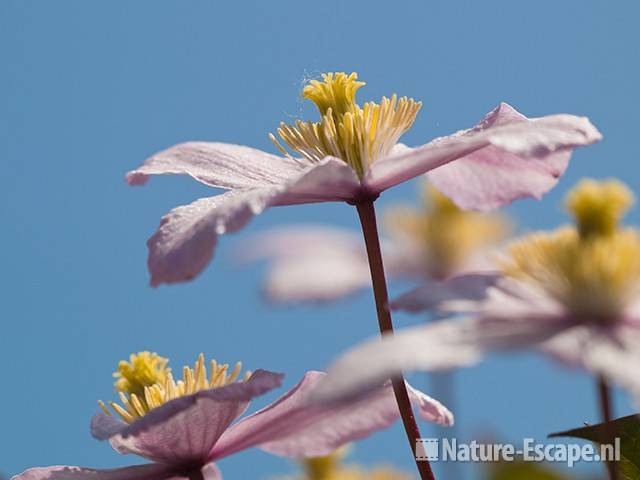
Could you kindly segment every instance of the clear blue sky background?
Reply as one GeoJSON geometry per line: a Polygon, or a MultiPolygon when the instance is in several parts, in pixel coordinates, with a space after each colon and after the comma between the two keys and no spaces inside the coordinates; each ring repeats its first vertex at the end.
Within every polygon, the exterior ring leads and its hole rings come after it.
{"type": "MultiPolygon", "coordinates": [[[[11,475],[31,466],[57,464],[115,467],[139,459],[122,457],[89,436],[88,423],[98,400],[112,398],[111,374],[118,360],[135,350],[151,349],[171,357],[174,367],[193,360],[199,351],[225,361],[243,360],[248,367],[285,371],[287,387],[295,383],[306,369],[322,369],[338,352],[377,330],[370,294],[324,308],[273,308],[262,304],[258,292],[264,265],[238,269],[230,257],[237,240],[265,228],[304,220],[356,227],[355,211],[346,205],[330,204],[270,210],[240,234],[223,239],[214,262],[195,283],[152,290],[148,285],[145,242],[165,212],[209,192],[187,178],[159,178],[141,190],[125,187],[122,175],[156,150],[190,139],[228,141],[273,150],[266,135],[283,119],[315,113],[298,99],[302,80],[329,70],[357,71],[368,85],[359,98],[372,99],[394,92],[424,100],[424,107],[405,143],[417,144],[471,125],[502,100],[531,116],[562,112],[588,115],[606,136],[603,143],[577,152],[567,175],[543,202],[523,201],[509,208],[525,229],[552,227],[566,220],[560,205],[563,194],[581,176],[617,176],[638,187],[637,107],[640,102],[640,70],[637,63],[639,3],[634,1],[539,0],[535,2],[430,0],[382,2],[215,1],[62,1],[4,0],[0,3],[0,42],[2,107],[0,111],[1,331],[0,470],[11,475]]],[[[527,436],[543,439],[548,432],[596,420],[592,381],[585,375],[558,367],[534,355],[495,358],[457,376],[462,399],[458,419],[465,436],[492,434],[514,440],[527,436]]],[[[359,444],[352,458],[366,463],[385,462],[412,467],[401,430],[398,425],[359,444]]],[[[227,479],[258,478],[290,470],[289,462],[252,449],[219,463],[227,479]]],[[[382,195],[380,206],[413,198],[415,184],[406,184],[382,195]]],[[[422,319],[399,314],[397,325],[409,325],[422,319]]],[[[630,411],[630,403],[619,395],[619,413],[630,411]]]]}

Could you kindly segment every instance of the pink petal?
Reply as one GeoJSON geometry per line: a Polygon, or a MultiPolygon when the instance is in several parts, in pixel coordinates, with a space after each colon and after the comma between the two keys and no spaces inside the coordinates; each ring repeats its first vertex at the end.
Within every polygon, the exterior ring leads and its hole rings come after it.
{"type": "Polygon", "coordinates": [[[257,234],[247,241],[240,242],[236,250],[240,259],[244,261],[254,261],[262,259],[276,260],[305,257],[317,252],[324,254],[330,254],[335,251],[346,252],[362,255],[363,250],[361,233],[348,229],[340,228],[322,224],[300,224],[298,225],[272,229],[257,234]]]}
{"type": "MultiPolygon", "coordinates": [[[[321,372],[308,372],[299,384],[275,402],[241,421],[226,432],[211,453],[211,458],[219,458],[256,445],[262,449],[275,454],[296,458],[325,455],[344,444],[364,437],[380,429],[388,427],[400,416],[391,387],[387,384],[372,390],[357,400],[337,407],[329,407],[309,404],[310,398],[325,374],[321,372]]],[[[451,424],[453,420],[449,411],[439,403],[422,393],[409,387],[410,395],[422,418],[442,424],[451,424]]]]}
{"type": "Polygon", "coordinates": [[[574,148],[595,143],[601,139],[601,134],[586,118],[569,115],[556,115],[533,119],[528,119],[503,102],[485,117],[476,127],[445,137],[440,138],[406,153],[389,157],[376,162],[367,174],[364,181],[366,187],[373,192],[379,192],[428,171],[430,179],[437,188],[463,208],[469,209],[488,210],[522,197],[539,197],[555,185],[559,176],[563,173],[574,148]]]}
{"type": "Polygon", "coordinates": [[[405,371],[420,370],[447,370],[477,363],[483,357],[484,349],[473,341],[466,341],[470,336],[470,332],[475,332],[477,327],[477,319],[442,321],[399,331],[394,335],[375,338],[354,347],[342,355],[329,367],[326,379],[316,390],[315,401],[322,402],[348,401],[384,381],[405,371]]]}
{"type": "Polygon", "coordinates": [[[159,229],[148,241],[149,252],[148,265],[151,275],[151,286],[156,286],[162,283],[175,283],[192,279],[202,271],[212,258],[218,235],[237,231],[243,227],[256,215],[261,213],[270,206],[338,200],[351,198],[358,187],[357,180],[352,170],[341,161],[329,158],[322,161],[280,185],[244,190],[233,190],[217,196],[201,199],[189,205],[175,208],[162,218],[159,229]],[[344,171],[345,166],[350,172],[344,171]]]}
{"type": "Polygon", "coordinates": [[[582,368],[598,376],[604,376],[607,380],[631,391],[636,397],[640,396],[640,377],[638,373],[640,369],[640,331],[636,328],[625,326],[614,328],[604,328],[580,326],[565,331],[555,336],[541,345],[541,350],[559,360],[571,366],[582,368]]]}
{"type": "Polygon", "coordinates": [[[314,302],[334,300],[344,297],[370,285],[370,274],[361,236],[350,230],[320,225],[309,224],[271,230],[254,236],[250,241],[242,242],[237,250],[244,261],[263,259],[271,260],[264,285],[266,296],[271,300],[279,302],[288,302],[309,301],[314,302]]]}
{"type": "MultiPolygon", "coordinates": [[[[149,464],[147,465],[133,466],[108,470],[100,470],[71,466],[58,466],[37,468],[33,468],[13,477],[12,480],[179,480],[187,480],[188,477],[176,476],[175,472],[169,466],[156,464],[149,464]]],[[[210,480],[217,480],[216,477],[206,477],[210,480]]]]}
{"type": "Polygon", "coordinates": [[[327,380],[318,387],[317,395],[318,401],[348,400],[386,379],[407,371],[430,371],[447,370],[476,364],[489,351],[532,347],[548,339],[571,325],[569,320],[553,313],[524,308],[517,309],[504,300],[501,308],[497,300],[490,313],[483,312],[475,317],[445,320],[422,326],[405,329],[394,334],[370,340],[349,350],[329,367],[327,380]]]}
{"type": "Polygon", "coordinates": [[[273,205],[291,205],[337,201],[354,201],[361,193],[361,182],[351,167],[343,161],[333,157],[326,157],[321,161],[304,170],[296,176],[290,177],[282,189],[281,193],[274,201],[273,205]]]}
{"type": "MultiPolygon", "coordinates": [[[[258,369],[247,382],[237,383],[173,400],[154,410],[110,437],[111,444],[119,453],[133,453],[157,462],[168,464],[178,464],[204,462],[213,446],[230,424],[243,413],[251,399],[278,387],[281,383],[282,375],[258,369]]],[[[101,412],[94,417],[92,426],[106,415],[101,412]]]]}
{"type": "Polygon", "coordinates": [[[412,312],[418,312],[428,310],[449,310],[448,306],[454,304],[451,302],[468,301],[476,302],[486,298],[488,288],[494,285],[499,277],[495,274],[487,273],[469,273],[443,280],[430,280],[422,286],[407,293],[392,301],[390,305],[392,309],[404,310],[412,312]]]}
{"type": "Polygon", "coordinates": [[[327,302],[341,299],[358,292],[370,285],[370,278],[369,267],[365,260],[356,256],[331,254],[303,258],[284,260],[279,261],[269,269],[264,285],[264,292],[268,299],[278,302],[327,302]]]}
{"type": "Polygon", "coordinates": [[[160,227],[147,243],[149,251],[148,266],[151,276],[151,286],[157,286],[163,283],[175,283],[191,280],[203,270],[211,259],[220,234],[237,231],[243,227],[256,215],[262,212],[278,194],[278,187],[271,187],[243,191],[239,190],[229,191],[223,194],[198,200],[189,205],[178,207],[172,210],[161,219],[160,227]]]}
{"type": "MultiPolygon", "coordinates": [[[[262,259],[270,260],[264,285],[264,290],[268,299],[278,302],[323,302],[337,300],[369,287],[371,282],[368,262],[361,233],[350,230],[322,225],[309,224],[275,229],[254,236],[248,241],[241,242],[237,250],[237,255],[244,261],[252,261],[262,259]]],[[[417,272],[415,259],[405,247],[401,247],[384,238],[383,243],[385,266],[389,277],[404,276],[415,276],[417,272]]]]}
{"type": "Polygon", "coordinates": [[[250,147],[231,144],[203,142],[186,142],[157,153],[145,160],[139,168],[128,173],[125,178],[130,185],[143,185],[151,175],[174,174],[186,174],[207,185],[220,188],[241,189],[261,187],[280,183],[300,171],[302,167],[289,159],[276,156],[250,147]]]}

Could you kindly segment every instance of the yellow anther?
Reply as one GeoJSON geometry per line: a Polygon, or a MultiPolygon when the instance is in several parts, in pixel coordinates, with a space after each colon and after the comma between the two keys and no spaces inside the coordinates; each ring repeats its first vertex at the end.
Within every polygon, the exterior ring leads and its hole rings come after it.
{"type": "Polygon", "coordinates": [[[326,116],[331,108],[332,115],[341,116],[350,111],[355,104],[355,98],[357,90],[366,84],[357,80],[358,76],[355,72],[348,75],[342,72],[322,74],[322,81],[315,80],[311,80],[308,85],[304,87],[302,94],[303,98],[313,101],[319,109],[321,116],[326,116]]]}
{"type": "Polygon", "coordinates": [[[120,415],[123,420],[129,423],[133,422],[136,418],[136,417],[116,403],[112,401],[111,400],[110,405],[115,412],[119,415],[120,415]]]}
{"type": "Polygon", "coordinates": [[[486,214],[470,211],[465,211],[456,206],[451,200],[425,181],[423,187],[423,205],[421,209],[407,206],[397,207],[386,214],[385,223],[388,230],[400,243],[406,242],[412,245],[423,245],[426,256],[424,263],[427,275],[437,278],[446,278],[459,271],[470,258],[481,250],[504,239],[511,232],[511,225],[504,216],[497,214],[486,214]]]}
{"type": "Polygon", "coordinates": [[[241,362],[237,362],[229,377],[227,381],[230,383],[234,382],[237,378],[240,372],[242,367],[242,363],[241,362]]]}
{"type": "MultiPolygon", "coordinates": [[[[215,373],[215,380],[213,384],[216,387],[224,384],[225,382],[226,376],[226,372],[228,368],[228,364],[224,364],[219,366],[217,371],[215,373]]],[[[212,378],[213,380],[214,376],[212,373],[212,378]]]]}
{"type": "Polygon", "coordinates": [[[587,238],[597,235],[609,235],[615,231],[621,219],[633,203],[634,199],[633,193],[622,182],[615,180],[598,181],[590,179],[584,179],[567,195],[566,202],[567,209],[573,214],[581,238],[587,238]]]}
{"type": "Polygon", "coordinates": [[[194,389],[193,375],[193,371],[189,367],[185,366],[183,368],[183,378],[185,386],[185,392],[188,394],[192,394],[194,389]]]}
{"type": "MultiPolygon", "coordinates": [[[[303,89],[303,97],[312,100],[318,107],[321,117],[319,122],[304,122],[299,120],[293,125],[281,124],[277,131],[279,136],[289,148],[299,154],[308,161],[317,162],[329,156],[343,160],[361,177],[376,159],[389,154],[400,138],[412,125],[422,104],[406,97],[398,99],[395,94],[390,98],[383,97],[380,104],[368,102],[361,108],[355,101],[356,91],[365,84],[357,80],[357,74],[329,73],[322,76],[322,81],[313,80],[303,89]]],[[[274,135],[270,134],[270,138],[281,153],[291,158],[286,149],[274,135]]]]}
{"type": "Polygon", "coordinates": [[[159,382],[163,382],[170,369],[167,368],[168,359],[161,357],[155,353],[144,351],[137,354],[131,354],[129,362],[121,361],[118,366],[118,371],[113,374],[116,379],[115,386],[116,390],[121,392],[134,393],[141,396],[144,394],[144,388],[159,382]]]}
{"type": "Polygon", "coordinates": [[[136,394],[131,394],[130,399],[131,404],[133,407],[135,411],[139,416],[143,416],[146,413],[147,409],[142,403],[139,398],[136,394]]]}
{"type": "MultiPolygon", "coordinates": [[[[241,369],[241,362],[237,363],[229,376],[226,375],[228,364],[220,365],[213,359],[210,363],[210,375],[207,374],[204,355],[200,354],[192,369],[186,365],[183,369],[183,379],[176,382],[167,366],[167,360],[149,352],[142,352],[131,356],[131,362],[121,362],[117,374],[118,379],[116,383],[120,404],[108,402],[112,409],[126,422],[130,423],[143,416],[151,410],[159,407],[173,399],[207,390],[221,387],[238,381],[243,382],[250,378],[252,372],[246,372],[241,380],[237,380],[241,369]],[[155,382],[149,381],[153,375],[155,382]],[[132,390],[124,390],[125,386],[132,390]],[[148,373],[155,372],[152,376],[148,373]]],[[[98,401],[99,407],[108,414],[111,414],[104,402],[98,401]]]]}
{"type": "Polygon", "coordinates": [[[108,408],[103,401],[99,400],[98,403],[99,406],[102,411],[106,414],[110,416],[111,416],[111,413],[108,408]]]}

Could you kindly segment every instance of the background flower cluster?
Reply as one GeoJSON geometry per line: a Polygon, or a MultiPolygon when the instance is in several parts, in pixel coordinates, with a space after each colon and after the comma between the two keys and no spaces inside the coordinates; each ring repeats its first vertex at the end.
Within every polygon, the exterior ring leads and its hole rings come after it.
{"type": "MultiPolygon", "coordinates": [[[[625,1],[619,9],[583,2],[539,2],[534,6],[477,5],[463,2],[438,5],[397,4],[394,23],[383,8],[355,4],[338,13],[330,2],[306,13],[285,2],[277,6],[214,6],[201,2],[187,9],[171,2],[100,6],[70,1],[55,5],[10,1],[1,5],[6,54],[7,110],[2,114],[3,184],[0,212],[5,224],[1,354],[7,388],[1,418],[8,435],[3,437],[0,469],[13,474],[35,464],[78,463],[115,466],[112,453],[84,434],[97,398],[103,398],[115,360],[142,349],[157,349],[178,364],[190,362],[199,350],[220,358],[242,358],[249,368],[263,366],[288,373],[288,388],[309,368],[324,368],[336,354],[374,331],[372,304],[368,295],[318,310],[301,307],[291,310],[265,308],[256,294],[264,266],[237,270],[231,259],[232,241],[221,247],[218,264],[190,286],[153,291],[148,286],[143,239],[154,230],[159,215],[206,192],[187,181],[162,181],[162,188],[131,192],[121,183],[121,174],[160,146],[195,138],[214,138],[271,149],[265,134],[283,118],[310,114],[296,99],[302,79],[328,69],[356,70],[369,81],[372,98],[394,90],[422,99],[426,105],[406,143],[414,144],[471,124],[503,98],[531,116],[563,111],[591,116],[606,136],[605,143],[580,152],[560,186],[541,203],[523,202],[509,209],[524,228],[555,227],[561,220],[561,196],[582,175],[623,177],[633,188],[639,147],[633,142],[633,105],[637,103],[638,68],[629,60],[637,36],[631,22],[637,6],[625,1]],[[373,36],[370,25],[388,24],[389,38],[373,36]]],[[[469,436],[493,426],[487,406],[502,413],[498,434],[508,437],[534,436],[596,418],[589,379],[552,368],[540,359],[525,356],[494,361],[460,377],[461,397],[473,395],[474,403],[464,403],[462,418],[469,436]],[[520,412],[540,405],[546,414],[533,422],[520,412]],[[509,377],[512,391],[504,396],[493,387],[509,377]],[[540,389],[521,391],[534,378],[540,389]],[[570,405],[557,400],[569,392],[574,400],[570,405]],[[525,367],[531,374],[526,380],[515,375],[525,367]]],[[[342,204],[271,210],[248,229],[246,236],[275,224],[308,220],[353,226],[353,212],[342,204]]],[[[363,443],[351,456],[369,465],[381,460],[408,467],[399,426],[363,443]]],[[[243,478],[257,470],[277,473],[289,468],[281,461],[254,451],[250,462],[232,458],[222,465],[226,476],[243,478]]],[[[412,199],[416,185],[405,185],[385,196],[384,203],[412,199]]],[[[422,319],[400,315],[395,322],[404,326],[422,319]]],[[[630,407],[620,398],[620,412],[630,407]]],[[[406,284],[393,287],[398,294],[406,284]]]]}

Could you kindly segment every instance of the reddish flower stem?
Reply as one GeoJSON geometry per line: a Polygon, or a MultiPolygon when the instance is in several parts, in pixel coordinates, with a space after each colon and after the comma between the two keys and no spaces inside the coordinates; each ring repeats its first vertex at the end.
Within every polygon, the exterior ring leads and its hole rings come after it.
{"type": "MultiPolygon", "coordinates": [[[[369,262],[379,326],[381,334],[393,334],[393,326],[388,304],[388,294],[378,232],[373,200],[367,200],[356,205],[361,224],[369,262]]],[[[414,458],[422,480],[436,480],[428,461],[417,461],[415,453],[416,440],[421,438],[420,432],[415,419],[406,387],[404,377],[402,375],[391,379],[394,392],[412,454],[414,458]]]]}
{"type": "MultiPolygon", "coordinates": [[[[605,425],[607,437],[613,446],[615,439],[617,433],[612,423],[613,417],[613,413],[610,388],[605,378],[599,375],[598,380],[598,393],[601,418],[605,425]]],[[[618,470],[615,462],[609,461],[605,461],[609,476],[609,480],[619,480],[618,470]]]]}

